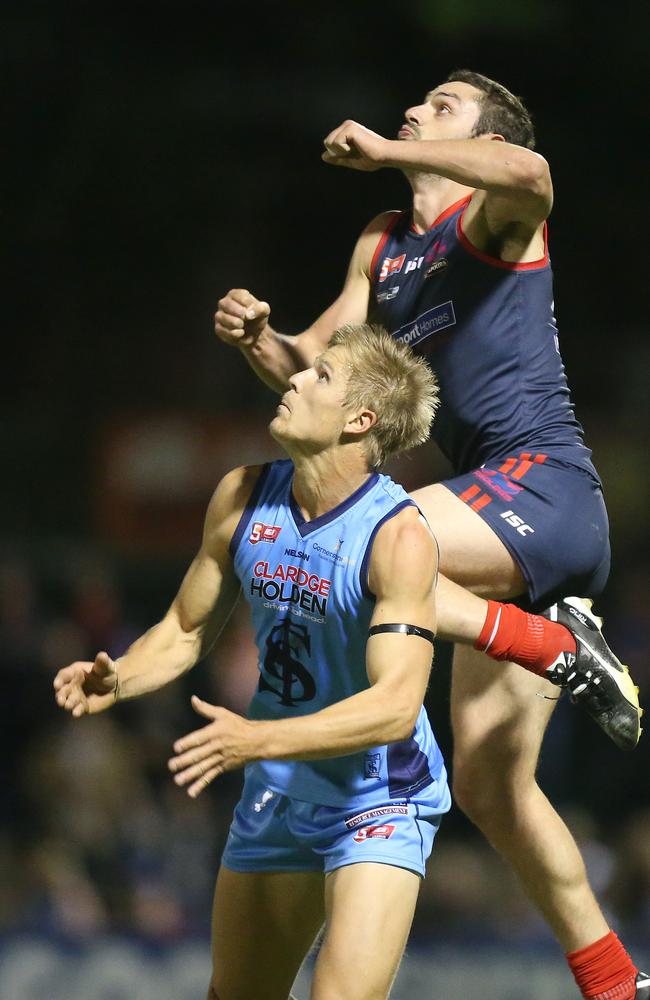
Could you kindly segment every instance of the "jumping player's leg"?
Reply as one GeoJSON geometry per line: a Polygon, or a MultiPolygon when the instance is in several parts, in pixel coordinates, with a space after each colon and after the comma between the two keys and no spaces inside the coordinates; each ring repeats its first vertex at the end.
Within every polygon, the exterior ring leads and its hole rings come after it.
{"type": "MultiPolygon", "coordinates": [[[[641,734],[641,712],[637,690],[629,673],[608,647],[600,629],[601,621],[591,612],[590,603],[571,597],[553,604],[543,616],[529,614],[505,600],[527,596],[529,586],[514,558],[493,527],[442,484],[420,490],[413,496],[430,519],[440,543],[448,539],[441,554],[441,570],[436,593],[438,635],[450,641],[476,646],[497,661],[512,661],[564,688],[621,749],[634,749],[641,734]]],[[[558,540],[559,528],[556,520],[536,536],[536,545],[525,553],[529,572],[539,595],[549,592],[544,587],[561,588],[574,572],[573,583],[585,580],[575,573],[577,563],[584,565],[584,538],[577,538],[578,560],[572,549],[571,523],[558,540]]],[[[536,500],[535,517],[546,511],[536,500]]],[[[598,557],[598,546],[588,551],[598,557]]]]}
{"type": "MultiPolygon", "coordinates": [[[[415,491],[411,496],[426,517],[438,541],[440,548],[440,574],[478,597],[506,600],[525,594],[527,590],[526,581],[510,553],[486,522],[442,484],[435,484],[415,491]]],[[[442,607],[440,606],[441,594],[437,591],[436,600],[439,623],[453,632],[458,614],[442,596],[442,607]]],[[[456,603],[460,595],[456,590],[452,604],[456,603]]]]}
{"type": "MultiPolygon", "coordinates": [[[[525,887],[554,930],[566,952],[582,947],[607,932],[607,927],[588,885],[582,861],[571,835],[536,784],[535,773],[543,736],[555,702],[537,696],[541,693],[556,697],[554,686],[512,664],[497,664],[468,646],[455,647],[452,688],[452,726],[454,734],[454,789],[456,801],[525,881],[525,887]]],[[[432,527],[440,544],[440,566],[442,575],[484,597],[512,598],[526,593],[526,583],[508,550],[484,521],[442,485],[437,485],[418,491],[414,496],[432,527]]],[[[454,623],[458,613],[447,603],[459,600],[458,588],[443,582],[436,598],[440,633],[457,632],[464,626],[454,623]]],[[[466,605],[475,608],[471,596],[466,605]]]]}
{"type": "MultiPolygon", "coordinates": [[[[548,682],[510,663],[497,664],[469,647],[456,646],[452,682],[452,726],[454,733],[454,789],[457,802],[514,869],[527,893],[544,916],[566,952],[574,953],[608,938],[609,929],[587,881],[584,865],[573,837],[537,785],[535,773],[544,732],[553,709],[553,702],[537,696],[557,691],[548,682]]],[[[444,577],[487,598],[506,600],[526,593],[526,585],[516,563],[500,539],[481,518],[441,484],[417,491],[413,496],[427,518],[439,542],[442,583],[437,595],[439,634],[463,635],[462,629],[470,629],[477,604],[466,601],[464,621],[452,606],[460,597],[456,586],[445,586],[444,577]]],[[[621,981],[635,969],[624,952],[621,960],[621,981]]]]}
{"type": "Polygon", "coordinates": [[[584,947],[609,931],[589,886],[581,856],[570,833],[537,784],[534,776],[544,733],[555,703],[538,695],[557,696],[550,683],[525,672],[515,665],[487,663],[486,656],[466,646],[455,646],[452,677],[452,726],[454,733],[454,790],[456,801],[498,851],[511,863],[525,890],[545,918],[566,952],[584,947]]]}
{"type": "Polygon", "coordinates": [[[323,887],[324,875],[314,872],[235,872],[222,866],[217,879],[212,916],[212,949],[213,971],[207,1000],[287,1000],[293,981],[323,922],[324,916],[323,887]]]}
{"type": "Polygon", "coordinates": [[[410,871],[387,864],[360,863],[342,867],[327,876],[325,892],[326,906],[326,926],[314,973],[311,1000],[386,1000],[401,960],[413,918],[420,882],[419,876],[410,871]]]}

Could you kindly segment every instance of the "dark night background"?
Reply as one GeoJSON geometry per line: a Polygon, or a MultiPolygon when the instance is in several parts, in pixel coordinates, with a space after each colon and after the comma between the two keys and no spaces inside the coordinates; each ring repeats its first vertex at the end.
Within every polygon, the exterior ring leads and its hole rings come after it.
{"type": "MultiPolygon", "coordinates": [[[[67,949],[116,932],[164,949],[206,934],[213,874],[240,779],[231,775],[193,804],[170,786],[164,767],[171,741],[194,724],[187,707],[190,690],[243,711],[254,668],[244,617],[234,622],[207,663],[176,688],[75,726],[53,707],[51,680],[58,667],[106,647],[114,656],[164,611],[198,542],[203,510],[220,475],[233,465],[272,454],[264,429],[273,401],[236,352],[217,342],[211,330],[217,299],[233,286],[244,286],[271,303],[274,326],[297,333],[337,296],[357,233],[378,210],[407,206],[409,187],[396,171],[364,174],[327,167],[319,160],[323,137],[346,117],[392,137],[411,106],[454,68],[469,67],[499,80],[524,99],[536,120],[538,150],[551,162],[556,200],[549,229],[561,347],[577,410],[604,481],[611,522],[615,566],[598,609],[607,616],[606,633],[650,702],[649,539],[647,526],[650,347],[646,335],[648,209],[644,189],[646,157],[638,154],[648,122],[647,42],[650,28],[649,5],[461,0],[313,5],[196,3],[6,4],[0,20],[0,57],[5,78],[3,145],[3,356],[0,563],[0,666],[3,682],[3,795],[0,865],[9,875],[0,906],[0,974],[18,934],[67,949]]],[[[630,946],[647,954],[650,923],[650,745],[646,737],[633,755],[622,755],[585,719],[561,702],[545,745],[540,779],[583,845],[590,875],[609,917],[630,946]]],[[[414,944],[519,946],[556,956],[550,938],[501,865],[460,814],[451,814],[436,845],[414,930],[414,944]]],[[[428,700],[435,728],[449,760],[447,649],[442,647],[428,700]]],[[[411,488],[445,472],[430,447],[395,471],[411,488]]],[[[50,987],[25,977],[16,998],[53,997],[50,987]]],[[[55,959],[61,995],[74,997],[64,959],[55,959]]]]}

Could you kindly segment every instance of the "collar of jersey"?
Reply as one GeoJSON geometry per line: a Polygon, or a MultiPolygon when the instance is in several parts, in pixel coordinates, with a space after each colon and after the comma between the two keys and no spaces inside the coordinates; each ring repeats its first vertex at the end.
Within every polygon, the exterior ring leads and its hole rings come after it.
{"type": "Polygon", "coordinates": [[[413,211],[412,208],[408,215],[409,227],[409,233],[414,236],[419,237],[426,235],[457,212],[462,207],[467,205],[471,199],[472,194],[465,196],[461,199],[453,203],[438,216],[427,230],[420,232],[414,227],[413,218],[413,211]]]}
{"type": "Polygon", "coordinates": [[[366,493],[374,487],[379,478],[379,472],[374,472],[369,477],[357,490],[331,510],[309,521],[306,520],[294,497],[292,488],[293,477],[290,484],[289,499],[290,509],[298,531],[302,538],[335,520],[357,503],[366,493]]]}

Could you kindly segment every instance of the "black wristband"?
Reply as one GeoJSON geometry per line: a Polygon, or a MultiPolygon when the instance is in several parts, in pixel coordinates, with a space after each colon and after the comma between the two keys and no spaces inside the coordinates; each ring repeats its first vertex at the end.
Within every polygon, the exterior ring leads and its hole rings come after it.
{"type": "Polygon", "coordinates": [[[401,623],[383,623],[371,627],[368,632],[369,636],[380,633],[400,633],[408,635],[416,635],[434,644],[435,634],[430,630],[409,624],[401,623]]]}

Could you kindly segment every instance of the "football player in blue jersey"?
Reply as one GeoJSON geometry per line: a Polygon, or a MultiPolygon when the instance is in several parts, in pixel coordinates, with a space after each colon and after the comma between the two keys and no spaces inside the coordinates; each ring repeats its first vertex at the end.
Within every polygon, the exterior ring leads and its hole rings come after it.
{"type": "Polygon", "coordinates": [[[437,589],[438,633],[456,642],[452,684],[455,797],[461,806],[510,864],[563,947],[581,993],[592,998],[650,998],[650,980],[638,971],[607,923],[589,885],[576,842],[536,783],[535,774],[543,736],[554,702],[540,697],[540,680],[512,666],[515,661],[568,689],[619,746],[632,749],[639,740],[641,712],[635,687],[604,639],[589,603],[566,595],[597,596],[609,572],[608,526],[601,485],[573,411],[558,349],[546,222],[554,199],[548,162],[536,152],[531,117],[521,101],[500,84],[472,71],[454,72],[408,111],[396,139],[387,139],[348,119],[326,137],[323,159],[332,165],[366,171],[391,168],[403,171],[412,189],[412,208],[406,212],[384,212],[370,222],[356,244],[341,295],[310,327],[295,337],[280,334],[269,325],[270,305],[244,288],[232,289],[219,303],[214,326],[221,340],[239,348],[255,372],[270,386],[283,392],[291,373],[311,363],[339,325],[377,319],[397,338],[428,358],[440,378],[441,410],[433,434],[454,467],[454,477],[414,494],[439,540],[441,574],[437,589]],[[497,602],[515,598],[567,627],[562,648],[549,639],[537,616],[497,602]],[[482,622],[461,587],[490,599],[482,622]],[[484,653],[504,661],[497,670],[487,665],[484,653]]]}
{"type": "Polygon", "coordinates": [[[114,663],[106,653],[62,669],[55,678],[56,701],[76,718],[108,709],[120,700],[140,696],[175,680],[203,657],[228,618],[242,589],[250,605],[260,654],[260,682],[247,719],[194,698],[194,708],[209,722],[176,743],[169,768],[193,798],[222,772],[247,765],[244,791],[234,818],[214,896],[212,1000],[286,1000],[299,967],[324,921],[325,931],[315,970],[312,1000],[372,1000],[387,996],[406,942],[426,859],[450,798],[443,761],[422,706],[432,660],[435,614],[436,543],[420,512],[402,489],[375,470],[388,455],[426,441],[437,400],[436,380],[424,362],[383,332],[364,326],[339,332],[332,345],[309,369],[293,376],[269,428],[292,460],[233,470],[223,478],[208,507],[202,545],[167,615],[114,663]]]}

